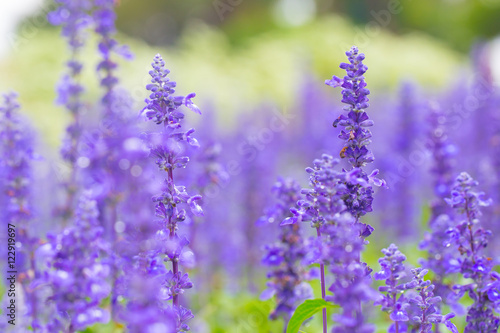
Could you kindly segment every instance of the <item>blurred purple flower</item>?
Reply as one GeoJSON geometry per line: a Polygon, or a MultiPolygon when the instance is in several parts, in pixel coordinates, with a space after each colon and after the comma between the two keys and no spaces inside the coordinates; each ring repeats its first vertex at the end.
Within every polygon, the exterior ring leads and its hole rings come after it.
{"type": "Polygon", "coordinates": [[[47,325],[53,330],[67,330],[71,331],[82,330],[96,323],[107,323],[110,318],[108,311],[99,307],[101,301],[108,297],[111,289],[108,280],[110,273],[110,267],[106,261],[110,249],[101,238],[102,229],[99,225],[98,219],[97,202],[93,200],[90,192],[84,192],[81,197],[76,212],[74,225],[57,234],[48,234],[49,242],[38,249],[38,256],[46,262],[47,266],[40,281],[51,286],[52,294],[47,301],[54,304],[56,309],[47,325]]]}
{"type": "Polygon", "coordinates": [[[87,37],[86,30],[92,23],[92,19],[89,13],[92,7],[92,1],[86,0],[77,1],[73,0],[56,0],[58,7],[52,12],[48,13],[48,19],[51,24],[62,26],[62,36],[66,38],[70,52],[70,59],[66,62],[67,69],[57,87],[57,103],[63,105],[71,113],[71,121],[66,130],[65,136],[62,142],[61,150],[61,154],[65,162],[69,163],[71,170],[69,176],[64,180],[63,185],[67,195],[65,203],[57,207],[56,212],[62,217],[64,225],[73,216],[74,198],[77,191],[76,176],[76,163],[79,157],[80,141],[82,133],[81,114],[84,107],[82,100],[82,95],[85,90],[79,79],[83,66],[79,58],[81,50],[85,44],[87,37]]]}
{"type": "MultiPolygon", "coordinates": [[[[271,313],[270,318],[275,319],[282,316],[285,321],[285,325],[291,317],[297,305],[306,299],[313,297],[313,292],[311,286],[304,281],[311,277],[308,271],[302,267],[301,263],[306,253],[305,243],[300,232],[300,224],[296,223],[291,225],[285,225],[280,227],[279,241],[265,247],[266,252],[262,260],[263,265],[270,266],[271,270],[267,275],[268,280],[267,289],[261,294],[261,299],[266,299],[276,296],[277,304],[275,308],[271,313]]],[[[286,179],[280,178],[274,185],[272,190],[276,198],[276,203],[266,211],[265,215],[261,217],[261,223],[268,223],[274,225],[291,215],[289,207],[294,205],[300,197],[300,187],[298,183],[292,179],[286,179]]]]}
{"type": "Polygon", "coordinates": [[[496,332],[500,325],[500,318],[493,313],[500,305],[499,299],[495,295],[499,293],[499,285],[500,275],[493,270],[494,261],[483,253],[488,243],[491,232],[482,228],[479,221],[481,215],[480,206],[488,206],[492,201],[484,199],[484,193],[473,190],[479,184],[466,173],[462,172],[456,179],[450,197],[444,200],[455,210],[457,217],[462,216],[466,218],[447,231],[450,235],[450,243],[456,246],[460,254],[458,260],[460,264],[460,272],[463,277],[472,279],[472,283],[464,285],[454,285],[458,297],[462,296],[467,292],[474,303],[468,309],[465,333],[480,332],[496,332]]]}
{"type": "Polygon", "coordinates": [[[2,177],[0,184],[0,203],[2,210],[0,217],[3,221],[7,236],[8,227],[14,229],[16,236],[16,269],[20,274],[20,279],[27,299],[26,304],[28,308],[27,315],[32,318],[27,320],[36,325],[37,320],[37,310],[39,299],[36,291],[31,286],[32,281],[39,275],[33,255],[38,243],[38,239],[33,225],[34,213],[32,191],[33,184],[32,161],[36,158],[33,151],[33,132],[21,118],[18,112],[20,107],[17,101],[17,94],[12,92],[3,95],[3,100],[0,106],[0,173],[2,177]]]}

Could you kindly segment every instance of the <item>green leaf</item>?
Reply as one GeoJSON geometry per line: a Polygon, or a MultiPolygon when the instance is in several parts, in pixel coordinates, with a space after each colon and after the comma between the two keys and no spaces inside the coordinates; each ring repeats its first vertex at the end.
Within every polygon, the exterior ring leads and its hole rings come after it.
{"type": "Polygon", "coordinates": [[[298,306],[290,320],[287,327],[286,333],[297,333],[299,330],[303,322],[322,310],[322,309],[327,307],[330,308],[337,306],[322,299],[313,299],[311,300],[307,300],[303,303],[298,306]]]}

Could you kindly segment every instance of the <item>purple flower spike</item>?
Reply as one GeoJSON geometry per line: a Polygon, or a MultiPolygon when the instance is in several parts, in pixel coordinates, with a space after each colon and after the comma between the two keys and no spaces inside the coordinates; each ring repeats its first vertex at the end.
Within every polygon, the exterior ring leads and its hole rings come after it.
{"type": "Polygon", "coordinates": [[[111,268],[102,258],[106,255],[109,249],[102,240],[101,236],[103,231],[99,224],[98,218],[97,203],[93,200],[90,192],[86,192],[82,195],[77,208],[74,226],[66,229],[61,233],[54,236],[49,235],[49,243],[40,248],[39,256],[45,252],[49,254],[50,258],[47,269],[42,278],[43,282],[49,285],[52,290],[52,295],[48,301],[55,303],[56,310],[48,324],[55,331],[69,331],[82,330],[96,323],[107,323],[111,317],[108,311],[99,307],[100,303],[109,295],[111,289],[108,280],[111,268]]]}
{"type": "Polygon", "coordinates": [[[363,226],[355,221],[350,214],[346,213],[337,216],[335,223],[327,225],[322,231],[323,239],[323,248],[322,253],[323,261],[329,262],[329,270],[334,279],[334,281],[328,290],[333,294],[330,296],[326,296],[326,299],[340,306],[342,310],[341,313],[334,315],[334,319],[335,325],[331,332],[337,333],[362,332],[370,333],[375,331],[374,326],[366,322],[366,317],[361,310],[363,303],[367,303],[377,299],[379,295],[372,289],[370,276],[371,270],[367,265],[359,260],[361,254],[364,249],[366,241],[360,236],[363,226]]]}
{"type": "MultiPolygon", "coordinates": [[[[6,231],[12,227],[16,232],[16,249],[18,257],[16,263],[18,271],[26,277],[21,280],[26,298],[26,304],[29,308],[26,314],[33,318],[26,318],[25,323],[30,322],[34,325],[37,320],[37,311],[39,298],[36,291],[29,286],[33,281],[33,277],[37,278],[39,274],[34,259],[29,260],[36,249],[38,239],[34,237],[33,219],[34,215],[32,192],[33,184],[32,163],[35,158],[33,151],[33,137],[29,127],[22,120],[18,112],[20,107],[17,101],[17,93],[8,93],[3,95],[3,101],[0,105],[0,172],[2,176],[0,180],[0,202],[2,206],[0,218],[6,231]]],[[[26,329],[23,324],[19,329],[26,329]]]]}
{"type": "Polygon", "coordinates": [[[178,316],[171,308],[167,308],[163,309],[158,306],[158,292],[160,289],[160,280],[153,275],[140,274],[136,272],[129,272],[126,277],[128,282],[127,296],[128,300],[126,308],[121,314],[123,321],[127,322],[127,330],[132,333],[152,332],[177,333],[176,324],[178,316]]]}
{"type": "Polygon", "coordinates": [[[446,202],[455,210],[457,216],[465,218],[448,231],[450,238],[449,244],[455,246],[459,253],[458,261],[460,266],[460,273],[466,278],[472,279],[472,283],[454,286],[458,297],[463,296],[466,292],[474,302],[469,308],[467,314],[467,324],[464,333],[481,332],[497,332],[500,325],[500,319],[494,312],[500,305],[500,300],[496,295],[500,292],[499,285],[500,276],[493,269],[494,261],[483,253],[492,232],[483,228],[480,224],[479,218],[481,214],[480,207],[489,205],[492,200],[484,200],[484,192],[477,192],[473,189],[479,184],[466,173],[462,172],[456,179],[451,194],[451,198],[447,198],[446,202]]]}
{"type": "Polygon", "coordinates": [[[435,197],[431,203],[431,215],[428,224],[430,231],[424,234],[424,238],[418,246],[428,252],[427,258],[419,260],[420,264],[434,273],[433,283],[436,287],[434,293],[442,298],[444,303],[452,307],[457,313],[464,311],[454,295],[452,288],[454,283],[451,274],[458,273],[460,269],[456,248],[450,245],[450,235],[448,231],[455,226],[453,210],[445,201],[451,190],[453,183],[453,158],[457,151],[456,146],[449,142],[449,135],[444,135],[445,129],[441,123],[445,117],[443,112],[437,103],[431,102],[428,106],[429,112],[428,121],[430,126],[428,137],[434,143],[431,150],[433,162],[431,170],[433,177],[433,184],[435,197]]]}
{"type": "Polygon", "coordinates": [[[67,41],[70,52],[70,59],[66,62],[67,69],[60,82],[57,87],[57,103],[63,105],[71,115],[71,124],[67,127],[61,150],[61,154],[63,158],[70,166],[70,173],[67,179],[63,183],[67,196],[65,205],[57,208],[57,212],[63,219],[65,225],[73,215],[74,198],[77,189],[75,183],[76,177],[77,161],[80,154],[80,143],[83,130],[81,123],[81,116],[84,106],[82,96],[85,90],[80,81],[80,77],[83,67],[80,57],[80,53],[87,40],[86,30],[92,23],[92,19],[90,15],[90,11],[92,7],[92,1],[88,0],[77,1],[71,0],[56,0],[58,6],[55,11],[49,13],[48,18],[49,22],[54,25],[60,25],[62,28],[62,35],[67,41]]]}
{"type": "Polygon", "coordinates": [[[404,263],[406,256],[399,251],[397,245],[391,244],[387,249],[383,249],[382,252],[385,256],[378,260],[381,266],[381,270],[373,275],[376,280],[385,280],[385,286],[379,287],[379,291],[383,293],[383,297],[374,304],[381,305],[381,310],[389,313],[391,318],[394,322],[391,326],[391,330],[395,332],[400,332],[408,326],[404,322],[410,321],[407,309],[410,305],[408,300],[403,291],[413,288],[411,284],[407,284],[400,282],[405,276],[405,268],[404,263]]]}
{"type": "MultiPolygon", "coordinates": [[[[184,114],[181,109],[182,105],[194,109],[194,104],[190,101],[194,94],[183,97],[174,95],[176,83],[167,78],[169,71],[160,55],[156,55],[152,64],[153,70],[149,71],[152,83],[146,87],[151,93],[144,109],[146,117],[156,123],[164,125],[161,133],[155,133],[150,136],[151,147],[150,152],[156,159],[156,164],[161,171],[166,172],[162,193],[154,197],[156,216],[160,218],[159,222],[161,227],[157,232],[154,239],[151,243],[154,244],[147,255],[154,259],[158,255],[162,255],[164,262],[171,262],[171,268],[164,276],[160,275],[163,280],[161,301],[172,301],[171,307],[177,316],[176,327],[176,332],[184,332],[189,330],[188,321],[194,317],[190,310],[179,305],[179,297],[185,290],[194,287],[187,274],[180,271],[180,264],[191,269],[194,264],[194,257],[192,252],[185,249],[189,242],[186,237],[178,235],[179,224],[186,220],[188,211],[195,216],[203,216],[203,211],[199,203],[203,198],[199,195],[190,196],[187,192],[185,186],[174,185],[174,169],[186,167],[189,161],[189,157],[181,155],[188,146],[199,147],[198,141],[192,136],[194,129],[183,132],[181,123],[184,118],[184,114]]],[[[160,274],[160,270],[155,270],[160,274]]]]}
{"type": "MultiPolygon", "coordinates": [[[[348,210],[355,218],[358,223],[360,217],[372,211],[373,191],[371,184],[385,187],[385,181],[375,178],[379,170],[375,170],[369,175],[361,168],[374,161],[373,153],[368,148],[372,135],[368,127],[373,126],[373,122],[365,111],[368,106],[368,96],[370,92],[366,87],[366,83],[363,75],[368,69],[362,62],[365,58],[364,54],[358,52],[358,48],[354,46],[346,54],[350,63],[341,63],[340,68],[346,70],[346,76],[342,79],[335,76],[325,83],[333,87],[342,87],[342,103],[348,105],[343,109],[349,113],[341,116],[332,123],[334,127],[340,126],[344,127],[338,137],[344,141],[344,146],[340,153],[340,158],[347,158],[353,168],[346,175],[356,174],[356,178],[346,176],[344,183],[347,188],[343,197],[344,202],[348,210]]],[[[360,234],[366,238],[372,233],[373,229],[370,225],[364,224],[360,234]]]]}
{"type": "MultiPolygon", "coordinates": [[[[434,295],[433,291],[435,287],[429,280],[424,280],[424,276],[428,273],[428,270],[420,268],[416,268],[411,270],[413,277],[412,281],[408,285],[417,292],[409,300],[410,303],[415,306],[411,324],[412,332],[416,332],[429,333],[433,332],[433,326],[442,322],[451,333],[459,333],[456,327],[449,319],[454,318],[454,314],[441,315],[438,311],[441,301],[441,297],[434,295]]],[[[473,331],[476,332],[483,332],[481,331],[473,331]]]]}
{"type": "Polygon", "coordinates": [[[156,122],[154,123],[161,124],[173,128],[180,128],[180,121],[184,118],[184,114],[178,110],[180,106],[184,105],[201,114],[196,106],[191,102],[191,98],[195,96],[192,94],[188,95],[188,97],[178,96],[174,96],[176,84],[176,82],[168,80],[167,75],[171,72],[165,68],[165,63],[160,55],[157,53],[152,64],[153,70],[149,72],[152,78],[151,83],[146,86],[147,90],[151,91],[149,98],[145,101],[147,105],[143,110],[147,118],[156,122]]]}
{"type": "Polygon", "coordinates": [[[444,323],[449,330],[454,333],[458,333],[456,328],[449,320],[455,314],[449,314],[445,316],[439,314],[439,309],[442,297],[434,296],[433,291],[435,287],[430,281],[426,281],[422,278],[427,274],[428,270],[420,268],[411,270],[413,277],[411,281],[406,283],[400,282],[406,276],[404,263],[406,256],[399,251],[396,245],[392,244],[386,249],[383,249],[384,257],[378,260],[381,266],[381,270],[374,275],[375,279],[385,280],[385,285],[378,288],[383,293],[383,297],[374,303],[382,306],[382,310],[390,313],[390,317],[394,322],[389,329],[389,332],[431,332],[434,324],[444,323]]]}
{"type": "Polygon", "coordinates": [[[348,112],[348,116],[342,115],[334,122],[334,128],[339,125],[345,127],[338,137],[346,141],[341,154],[342,158],[348,158],[349,162],[355,167],[361,167],[373,162],[374,158],[372,152],[366,148],[371,141],[372,133],[366,128],[374,124],[364,110],[369,106],[367,97],[370,93],[366,86],[363,74],[368,70],[367,66],[362,63],[365,57],[363,53],[358,53],[358,48],[354,46],[346,54],[350,63],[341,63],[340,68],[346,70],[347,74],[343,79],[333,76],[332,80],[324,82],[328,85],[335,87],[342,87],[342,103],[347,104],[344,110],[348,112]]]}
{"type": "Polygon", "coordinates": [[[114,98],[113,91],[119,80],[113,73],[119,66],[111,58],[112,53],[118,54],[129,60],[133,58],[132,54],[125,45],[121,45],[112,37],[116,32],[115,24],[116,16],[114,9],[115,4],[115,0],[96,0],[94,4],[95,6],[92,13],[92,17],[94,22],[94,30],[100,37],[98,49],[102,59],[97,66],[97,71],[103,74],[100,79],[100,84],[106,91],[102,99],[102,103],[106,106],[105,116],[109,116],[114,98]]]}
{"type": "MultiPolygon", "coordinates": [[[[268,279],[267,288],[261,295],[261,299],[266,299],[276,296],[277,303],[276,307],[271,313],[270,318],[275,319],[281,316],[287,323],[294,311],[297,305],[304,300],[313,297],[312,287],[304,281],[310,279],[310,274],[301,264],[306,252],[304,239],[302,237],[300,231],[300,224],[296,223],[291,225],[285,225],[280,227],[279,242],[269,245],[265,247],[266,253],[262,261],[263,264],[271,267],[271,271],[267,274],[268,279]]],[[[300,197],[300,186],[293,180],[280,178],[273,187],[273,191],[276,197],[276,204],[267,210],[266,216],[261,217],[260,221],[275,225],[278,222],[292,215],[287,208],[293,205],[300,197]]]]}

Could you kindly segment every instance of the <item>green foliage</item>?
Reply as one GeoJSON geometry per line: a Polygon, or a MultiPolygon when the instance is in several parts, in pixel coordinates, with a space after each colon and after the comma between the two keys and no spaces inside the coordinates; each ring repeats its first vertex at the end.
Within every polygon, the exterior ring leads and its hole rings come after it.
{"type": "Polygon", "coordinates": [[[231,294],[221,291],[214,291],[206,296],[205,302],[197,312],[195,309],[196,317],[191,328],[195,332],[203,327],[208,329],[207,331],[214,333],[234,332],[243,333],[258,333],[279,332],[282,328],[282,323],[278,321],[272,321],[268,319],[269,314],[273,305],[273,301],[260,301],[253,295],[247,293],[231,294]]]}
{"type": "Polygon", "coordinates": [[[286,332],[289,333],[297,333],[301,327],[302,323],[317,313],[321,311],[325,308],[332,307],[336,306],[322,299],[313,299],[311,300],[307,300],[298,306],[290,320],[286,332]]]}

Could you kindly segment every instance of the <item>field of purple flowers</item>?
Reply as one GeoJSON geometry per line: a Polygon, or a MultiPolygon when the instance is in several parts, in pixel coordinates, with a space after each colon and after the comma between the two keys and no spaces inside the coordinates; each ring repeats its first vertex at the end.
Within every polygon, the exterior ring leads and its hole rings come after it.
{"type": "MultiPolygon", "coordinates": [[[[291,107],[283,111],[265,97],[251,111],[238,116],[235,128],[221,130],[220,113],[203,91],[180,94],[176,82],[184,74],[168,64],[160,54],[152,54],[147,81],[142,88],[147,98],[138,109],[130,92],[122,87],[121,58],[133,63],[134,52],[116,38],[115,0],[58,0],[47,21],[59,28],[69,51],[61,58],[62,74],[56,88],[58,106],[67,112],[69,121],[57,153],[42,145],[30,119],[24,116],[17,92],[5,92],[0,103],[0,190],[2,297],[0,332],[129,332],[134,333],[213,332],[334,333],[407,332],[498,332],[500,318],[500,94],[485,47],[478,44],[471,56],[473,75],[459,77],[445,89],[434,91],[411,81],[401,82],[398,90],[372,89],[365,75],[370,54],[355,46],[346,49],[340,75],[324,78],[303,74],[291,107]],[[100,95],[93,99],[81,77],[84,69],[94,66],[82,55],[85,47],[95,47],[100,57],[94,73],[100,95]],[[49,170],[43,178],[35,176],[37,169],[49,170]]],[[[396,63],[399,55],[388,54],[396,63]]]]}

